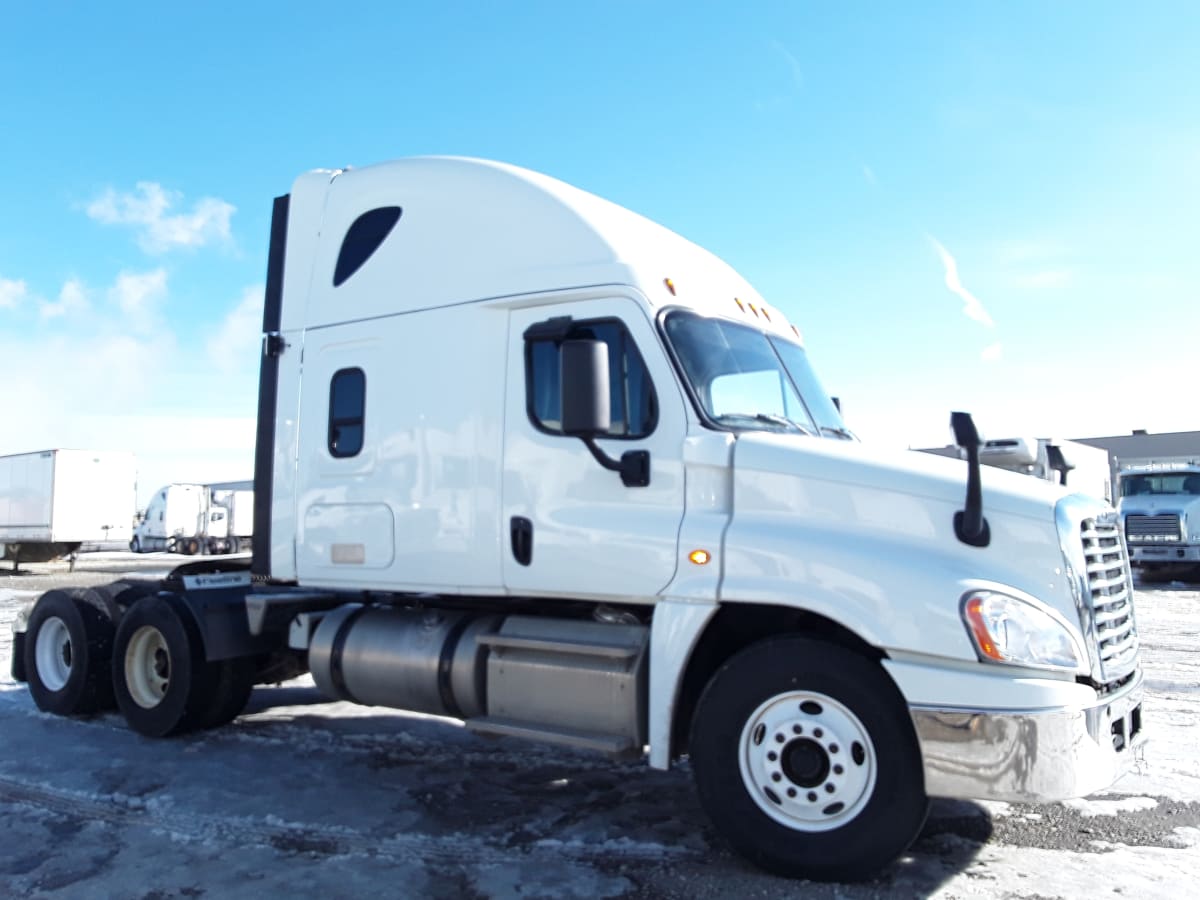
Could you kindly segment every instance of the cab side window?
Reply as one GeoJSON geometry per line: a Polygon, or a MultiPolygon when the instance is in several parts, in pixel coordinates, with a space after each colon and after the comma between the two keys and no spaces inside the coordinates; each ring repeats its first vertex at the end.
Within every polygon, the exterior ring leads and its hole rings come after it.
{"type": "Polygon", "coordinates": [[[625,327],[619,320],[597,320],[573,323],[570,329],[560,336],[529,339],[526,344],[527,409],[531,420],[538,429],[551,434],[561,434],[561,400],[560,347],[563,340],[589,339],[603,341],[608,349],[611,414],[611,426],[605,437],[624,439],[639,439],[651,434],[657,422],[657,402],[651,380],[635,344],[625,327]]]}
{"type": "Polygon", "coordinates": [[[328,450],[334,458],[354,457],[362,450],[364,436],[365,412],[365,374],[361,368],[346,368],[335,372],[331,380],[328,428],[328,450]]]}

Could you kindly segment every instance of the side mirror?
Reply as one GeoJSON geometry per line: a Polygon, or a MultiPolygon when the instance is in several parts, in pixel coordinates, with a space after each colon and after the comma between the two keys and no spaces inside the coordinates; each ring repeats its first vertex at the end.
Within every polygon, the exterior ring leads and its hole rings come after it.
{"type": "Polygon", "coordinates": [[[990,542],[990,531],[987,520],[983,516],[979,449],[982,442],[977,429],[970,414],[963,412],[952,412],[951,425],[956,443],[965,453],[968,466],[968,478],[965,504],[964,509],[955,513],[953,522],[956,535],[961,542],[977,547],[986,547],[990,542]]]}
{"type": "Polygon", "coordinates": [[[978,448],[982,443],[976,427],[970,414],[963,412],[952,412],[951,425],[955,439],[957,445],[966,449],[971,447],[978,448]]]}
{"type": "Polygon", "coordinates": [[[600,340],[564,340],[560,346],[561,414],[563,433],[580,438],[598,463],[606,469],[619,473],[623,484],[629,487],[644,487],[650,484],[650,453],[645,450],[632,450],[624,452],[619,460],[611,459],[596,443],[596,438],[607,434],[611,427],[611,404],[607,345],[600,340]]]}
{"type": "Polygon", "coordinates": [[[1074,469],[1075,467],[1065,456],[1061,448],[1056,445],[1047,445],[1047,457],[1049,468],[1060,475],[1060,484],[1066,486],[1068,473],[1074,469]]]}
{"type": "Polygon", "coordinates": [[[571,436],[592,437],[606,433],[611,428],[611,404],[607,345],[602,340],[565,340],[561,345],[561,420],[564,433],[571,436]]]}

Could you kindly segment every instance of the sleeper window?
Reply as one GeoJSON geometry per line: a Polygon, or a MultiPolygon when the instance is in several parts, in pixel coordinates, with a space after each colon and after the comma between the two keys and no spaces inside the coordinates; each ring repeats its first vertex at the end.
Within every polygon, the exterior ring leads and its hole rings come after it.
{"type": "Polygon", "coordinates": [[[331,380],[328,434],[328,450],[333,457],[349,457],[357,455],[362,449],[364,436],[365,394],[365,375],[360,368],[348,368],[337,371],[331,380]]]}

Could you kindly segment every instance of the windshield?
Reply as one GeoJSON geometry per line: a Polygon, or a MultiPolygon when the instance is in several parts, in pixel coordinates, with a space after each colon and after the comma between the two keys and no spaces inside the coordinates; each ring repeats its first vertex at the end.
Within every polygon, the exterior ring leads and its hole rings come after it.
{"type": "Polygon", "coordinates": [[[1183,494],[1200,496],[1200,474],[1193,472],[1178,472],[1169,474],[1163,473],[1153,474],[1123,475],[1120,484],[1120,496],[1155,495],[1176,495],[1183,494]]]}
{"type": "Polygon", "coordinates": [[[666,334],[692,391],[708,418],[725,427],[804,432],[852,439],[832,401],[820,385],[801,346],[748,326],[677,310],[667,315],[664,324],[666,334]]]}

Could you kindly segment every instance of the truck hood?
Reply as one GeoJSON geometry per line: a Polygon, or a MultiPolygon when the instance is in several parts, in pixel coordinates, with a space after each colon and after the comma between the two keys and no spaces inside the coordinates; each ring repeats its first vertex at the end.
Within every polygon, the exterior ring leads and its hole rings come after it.
{"type": "MultiPolygon", "coordinates": [[[[888,492],[909,494],[962,507],[965,501],[968,467],[965,461],[918,452],[889,450],[849,441],[819,440],[807,437],[756,432],[739,435],[734,459],[738,470],[760,470],[888,492]]],[[[1052,521],[1055,503],[1069,493],[1067,489],[1033,477],[982,465],[981,472],[985,515],[1003,513],[1052,521]]]]}
{"type": "Polygon", "coordinates": [[[1161,495],[1138,495],[1121,498],[1118,503],[1118,509],[1121,514],[1154,515],[1158,514],[1190,512],[1194,510],[1200,513],[1200,497],[1186,494],[1163,494],[1161,495]]]}
{"type": "MultiPolygon", "coordinates": [[[[982,467],[983,511],[991,535],[987,547],[968,546],[954,535],[954,514],[965,506],[967,463],[914,451],[888,451],[853,442],[748,432],[738,436],[733,451],[732,515],[725,535],[722,601],[773,603],[783,598],[839,623],[887,651],[977,660],[960,615],[961,598],[972,589],[998,590],[1047,604],[1078,630],[1079,621],[1056,518],[1056,506],[1070,491],[1030,476],[982,467]]],[[[1102,512],[1104,503],[1080,498],[1084,508],[1102,512]]]]}

